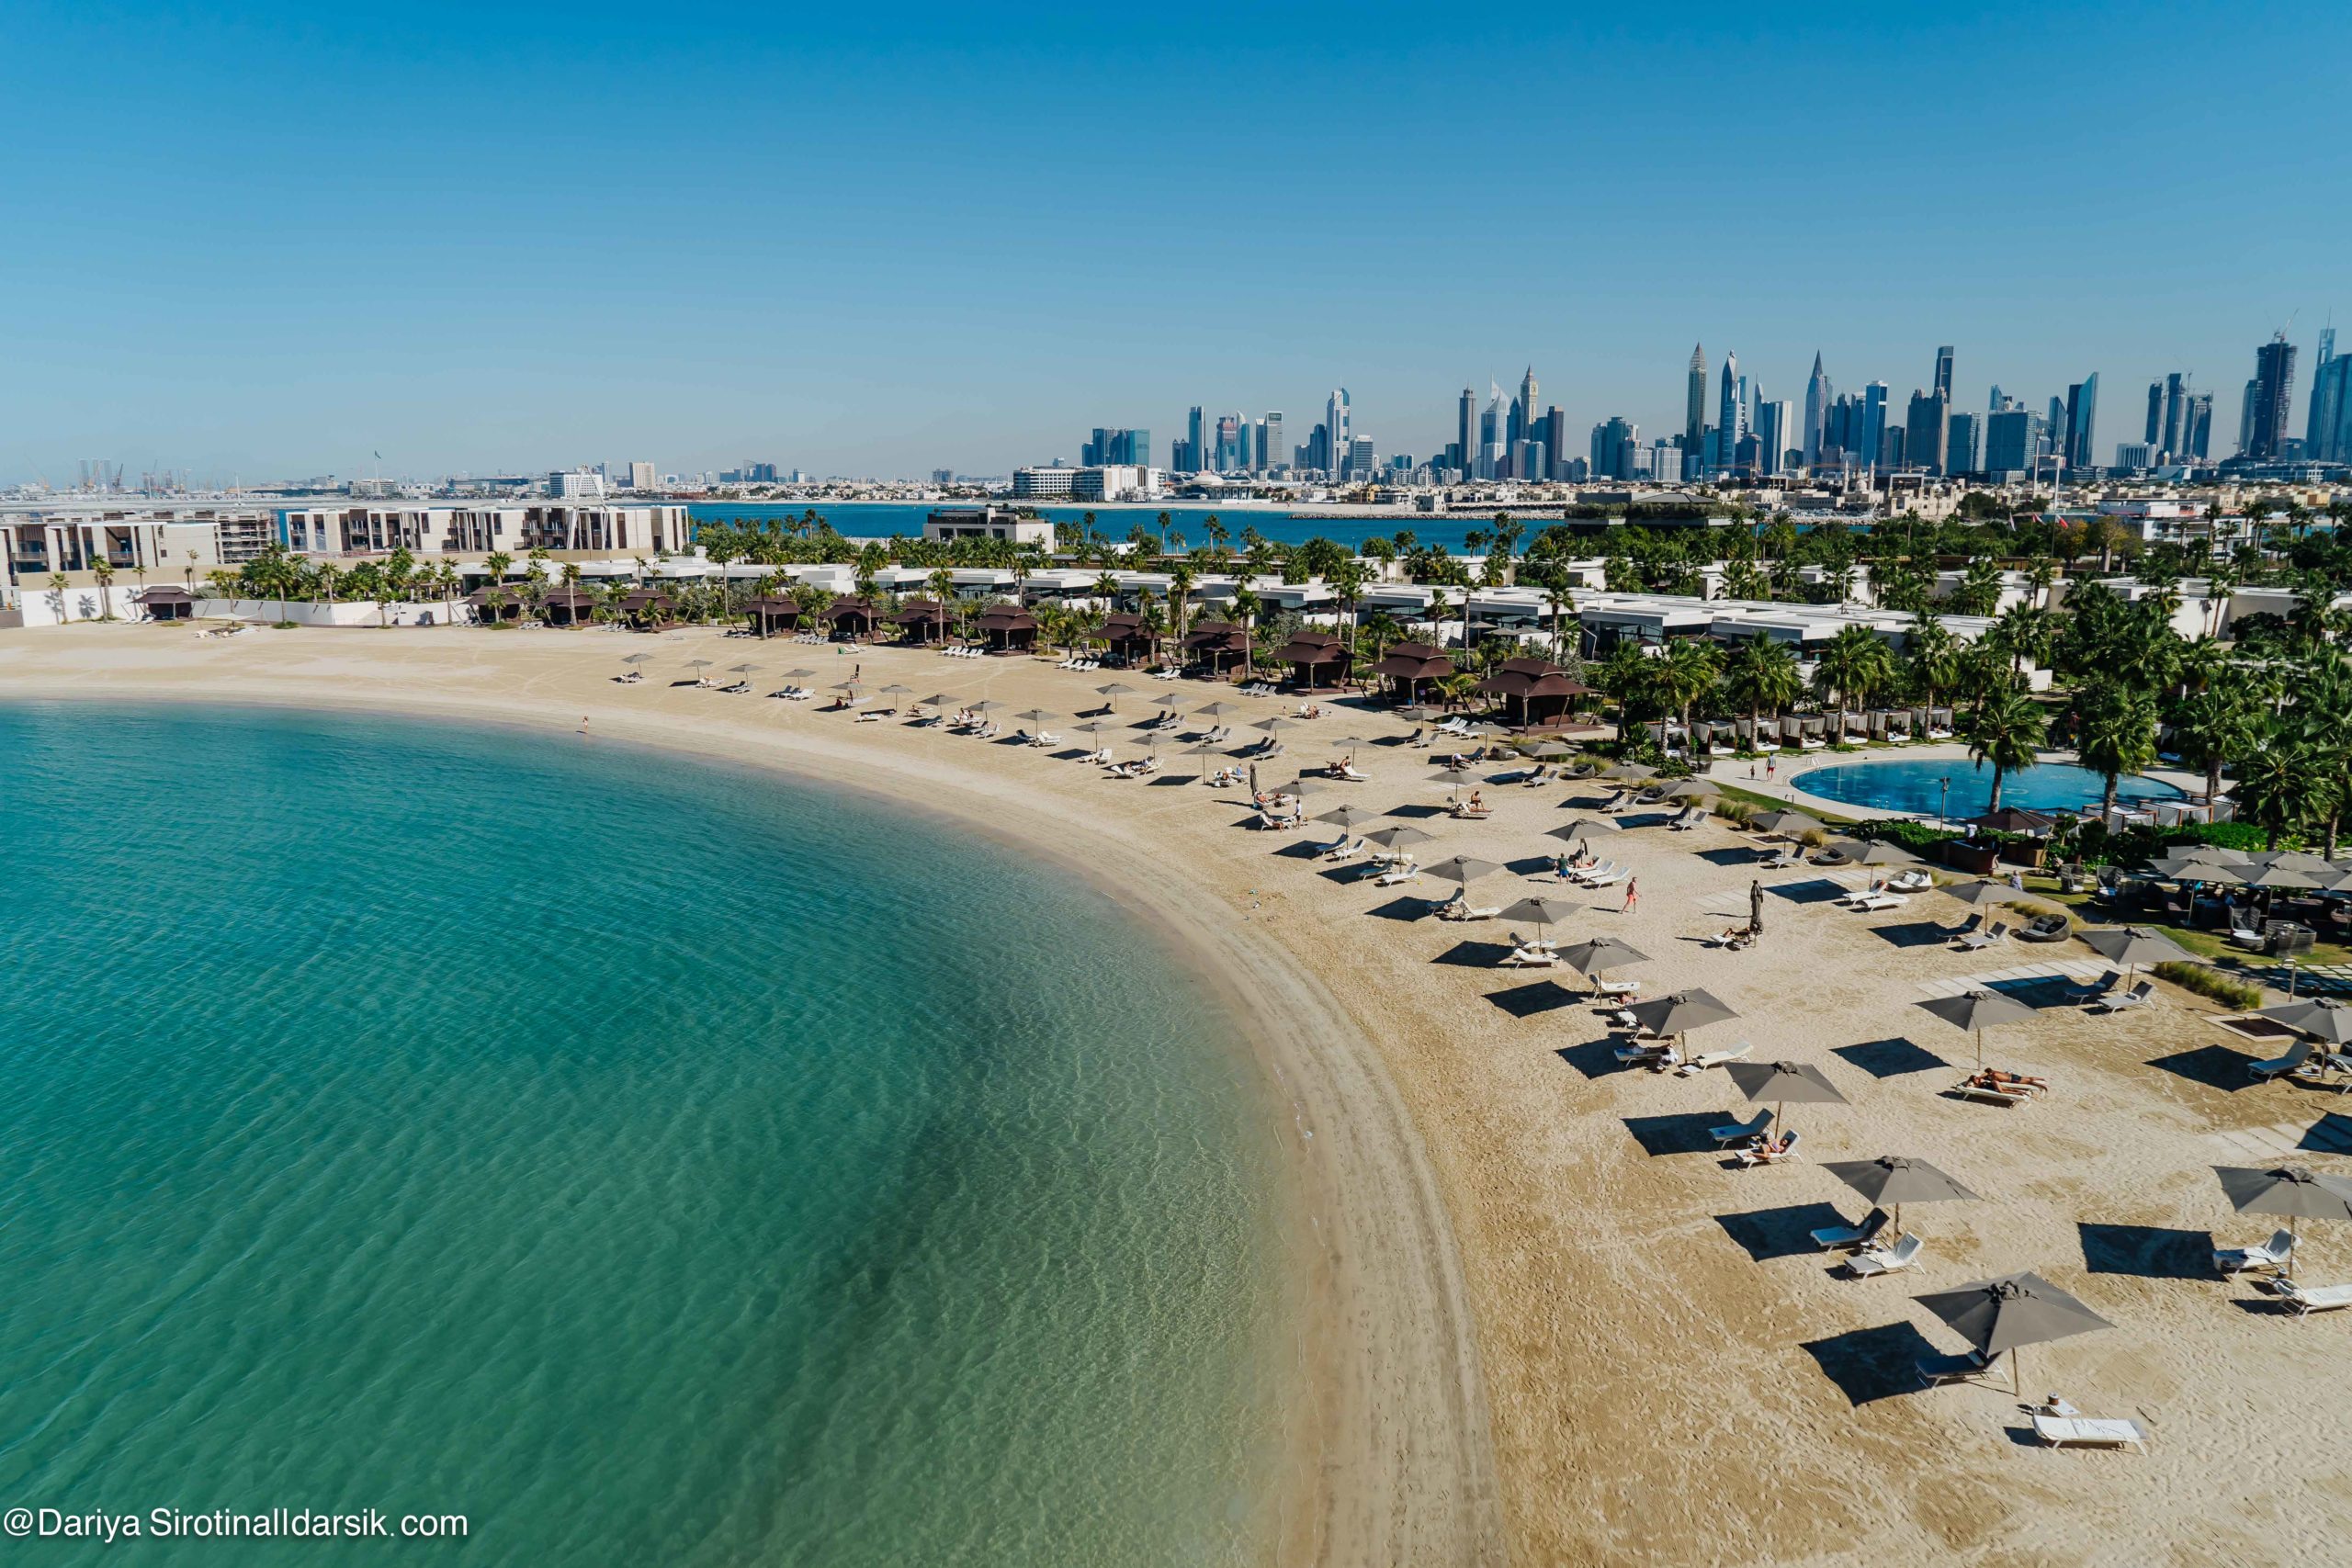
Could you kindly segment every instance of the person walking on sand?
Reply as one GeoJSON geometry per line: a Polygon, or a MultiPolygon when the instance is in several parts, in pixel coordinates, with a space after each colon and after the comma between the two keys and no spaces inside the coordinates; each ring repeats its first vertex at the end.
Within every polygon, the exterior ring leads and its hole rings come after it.
{"type": "Polygon", "coordinates": [[[1625,891],[1622,912],[1630,914],[1635,911],[1638,904],[1638,878],[1628,880],[1625,891]]]}

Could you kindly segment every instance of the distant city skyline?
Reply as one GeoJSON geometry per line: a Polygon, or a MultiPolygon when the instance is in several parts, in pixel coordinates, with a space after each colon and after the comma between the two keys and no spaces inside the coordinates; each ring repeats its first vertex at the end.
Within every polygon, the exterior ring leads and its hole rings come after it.
{"type": "Polygon", "coordinates": [[[687,472],[765,458],[816,473],[910,478],[1076,458],[1093,426],[1149,429],[1162,451],[1191,409],[1286,411],[1295,447],[1344,386],[1352,435],[1421,456],[1459,438],[1460,390],[1498,385],[1505,412],[1530,365],[1576,443],[1615,415],[1652,438],[1682,432],[1690,344],[1736,352],[1748,382],[1807,429],[1814,355],[1842,390],[1885,382],[1895,423],[1952,346],[1952,412],[1984,413],[1995,383],[2037,412],[2097,374],[2098,459],[2139,436],[2145,386],[2179,372],[2213,395],[2213,455],[2233,453],[2256,349],[2283,327],[2298,355],[2282,439],[2301,439],[2352,216],[2333,201],[2350,163],[2324,81],[2284,82],[2254,105],[2229,86],[2275,73],[2275,36],[2322,60],[2352,43],[2352,18],[2307,8],[1986,11],[1838,21],[1702,4],[1657,19],[1308,10],[1248,39],[1135,15],[1013,17],[922,6],[884,15],[578,7],[556,28],[538,15],[427,1],[384,15],[262,4],[232,21],[141,2],[103,10],[29,0],[0,20],[14,58],[54,62],[12,85],[0,121],[17,152],[0,176],[13,242],[0,255],[0,480],[63,479],[85,458],[245,480],[320,473],[533,471],[629,457],[687,472]],[[1463,126],[1509,104],[1514,152],[1464,187],[1463,126]],[[1967,130],[1965,147],[1928,166],[1897,130],[1928,113],[1967,130]],[[1753,200],[1714,200],[1679,172],[1712,164],[1736,145],[1753,200]],[[1519,154],[1579,171],[1557,182],[1516,179],[1519,154]],[[2162,175],[2148,164],[2147,112],[2165,106],[2162,175]]]}

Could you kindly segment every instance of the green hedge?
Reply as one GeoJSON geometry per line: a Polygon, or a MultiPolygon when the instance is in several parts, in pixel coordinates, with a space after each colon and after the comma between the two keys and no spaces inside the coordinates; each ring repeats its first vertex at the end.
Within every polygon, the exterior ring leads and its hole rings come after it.
{"type": "Polygon", "coordinates": [[[2206,964],[2172,961],[2153,965],[2151,974],[2238,1010],[2248,1010],[2259,1007],[2264,994],[2258,986],[2232,977],[2206,964]]]}

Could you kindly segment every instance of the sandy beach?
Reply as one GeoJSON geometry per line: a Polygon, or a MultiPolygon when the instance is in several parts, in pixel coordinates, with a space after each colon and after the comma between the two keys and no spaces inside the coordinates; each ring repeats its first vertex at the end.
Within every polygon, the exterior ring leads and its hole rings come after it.
{"type": "MultiPolygon", "coordinates": [[[[1555,937],[1621,936],[1651,957],[1632,970],[1650,995],[1704,986],[1741,1015],[1693,1038],[1818,1066],[1851,1104],[1791,1108],[1806,1158],[1754,1172],[1729,1168],[1703,1133],[1751,1111],[1721,1071],[1687,1078],[1620,1067],[1603,1020],[1573,971],[1497,969],[1507,928],[1430,918],[1445,883],[1382,888],[1306,853],[1333,831],[1256,832],[1243,792],[1204,787],[1170,743],[1168,778],[1118,782],[1061,747],[1035,749],[685,684],[687,659],[755,663],[760,694],[796,668],[976,700],[1070,716],[1102,706],[1095,686],[1123,679],[1118,723],[1223,696],[1252,721],[1295,705],[1037,660],[753,641],[714,632],[249,631],[221,641],[160,626],[81,626],[0,634],[0,698],[179,698],[361,707],[514,723],[787,769],[944,813],[1098,876],[1180,942],[1244,1020],[1295,1111],[1319,1311],[1300,1337],[1299,1473],[1283,1494],[1282,1561],[1344,1563],[2336,1561],[2352,1518],[2343,1361],[2352,1313],[2298,1319],[2206,1266],[2209,1248],[2265,1239],[2273,1222],[2232,1214],[2211,1167],[2296,1161],[2352,1170],[2352,1123],[2327,1094],[2248,1081],[2242,1064],[2278,1051],[2221,1027],[2211,1004],[2170,987],[2139,1013],[2101,1020],[2056,1005],[1993,1035],[1988,1061],[2052,1080],[2046,1100],[2011,1111],[1949,1098],[1974,1044],[1916,1002],[2031,964],[2102,968],[2081,942],[1960,953],[1939,938],[1970,911],[1934,894],[1880,915],[1849,914],[1828,900],[1861,873],[1766,872],[1767,937],[1745,953],[1701,942],[1747,915],[1750,841],[1719,822],[1668,833],[1662,813],[1632,813],[1593,846],[1639,878],[1639,909],[1532,874],[1597,791],[1487,784],[1488,820],[1447,819],[1430,761],[1387,716],[1333,706],[1260,769],[1270,785],[1329,759],[1346,736],[1369,783],[1311,796],[1310,814],[1349,801],[1433,832],[1421,861],[1473,854],[1508,866],[1473,889],[1480,904],[1551,892],[1579,907],[1555,937]],[[2058,1391],[2090,1415],[2134,1417],[2152,1434],[2147,1454],[2041,1449],[2006,1382],[1919,1389],[1912,1366],[1962,1344],[1912,1295],[2029,1268],[2079,1295],[2116,1326],[2029,1352],[2027,1397],[2058,1391]],[[1889,1154],[1929,1159],[1983,1196],[1905,1213],[1927,1250],[1906,1275],[1841,1279],[1806,1235],[1868,1209],[1819,1162],[1889,1154]],[[632,653],[653,655],[639,685],[612,681],[632,653]]],[[[2302,1238],[2304,1283],[2352,1281],[2352,1230],[2312,1223],[2302,1238]]]]}

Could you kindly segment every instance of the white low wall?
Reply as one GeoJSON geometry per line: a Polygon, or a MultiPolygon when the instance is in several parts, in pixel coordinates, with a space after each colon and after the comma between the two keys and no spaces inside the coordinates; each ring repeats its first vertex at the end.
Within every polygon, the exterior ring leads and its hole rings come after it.
{"type": "Polygon", "coordinates": [[[459,624],[469,624],[472,616],[461,602],[454,605],[443,601],[397,604],[382,608],[369,601],[290,602],[282,607],[275,599],[239,598],[232,600],[206,596],[198,598],[196,614],[205,619],[231,619],[269,625],[284,622],[311,627],[372,627],[381,626],[447,626],[453,617],[459,624]]]}

